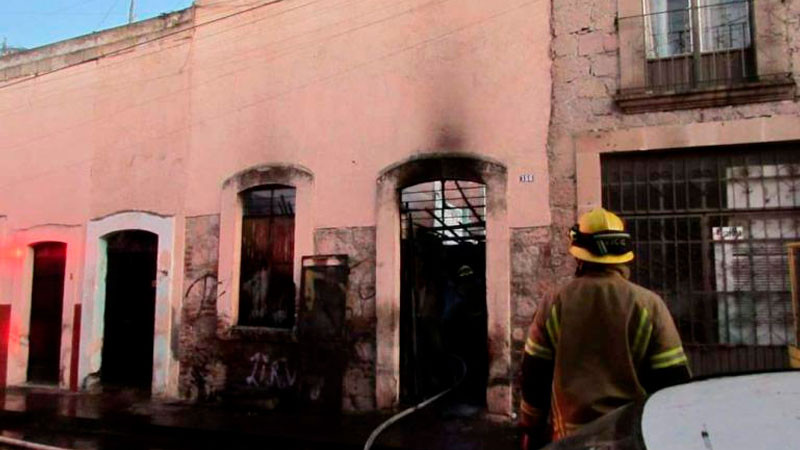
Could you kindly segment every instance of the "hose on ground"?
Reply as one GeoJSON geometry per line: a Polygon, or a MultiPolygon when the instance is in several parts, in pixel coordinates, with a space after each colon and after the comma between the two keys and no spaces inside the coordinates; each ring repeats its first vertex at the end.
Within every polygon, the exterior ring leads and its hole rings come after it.
{"type": "Polygon", "coordinates": [[[11,437],[0,436],[0,444],[3,444],[17,448],[22,448],[36,450],[71,450],[71,449],[41,444],[36,443],[19,439],[9,438],[11,437]]]}
{"type": "Polygon", "coordinates": [[[372,446],[381,433],[398,421],[405,417],[430,405],[454,390],[461,384],[466,376],[467,369],[466,362],[456,355],[452,354],[450,356],[457,360],[460,364],[462,369],[460,376],[453,385],[433,396],[416,405],[409,408],[391,417],[387,420],[379,425],[370,435],[364,446],[364,450],[370,450],[372,446]]]}

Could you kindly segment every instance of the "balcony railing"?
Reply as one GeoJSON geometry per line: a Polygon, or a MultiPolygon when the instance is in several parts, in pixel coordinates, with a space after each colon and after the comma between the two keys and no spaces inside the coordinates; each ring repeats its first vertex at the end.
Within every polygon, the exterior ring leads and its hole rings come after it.
{"type": "Polygon", "coordinates": [[[619,19],[620,30],[628,30],[627,36],[638,36],[639,42],[621,42],[634,48],[631,60],[642,64],[641,68],[626,68],[640,73],[638,86],[628,86],[636,89],[658,92],[669,91],[683,91],[716,87],[757,80],[752,27],[752,0],[719,1],[709,6],[708,1],[701,0],[685,1],[686,8],[666,9],[679,2],[659,0],[645,0],[645,14],[619,19]]]}

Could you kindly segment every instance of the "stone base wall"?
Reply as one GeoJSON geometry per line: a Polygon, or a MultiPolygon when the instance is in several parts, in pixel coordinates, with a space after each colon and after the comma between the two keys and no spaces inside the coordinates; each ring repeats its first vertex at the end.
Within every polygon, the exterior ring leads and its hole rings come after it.
{"type": "Polygon", "coordinates": [[[293,332],[242,327],[224,328],[217,314],[217,297],[221,288],[217,280],[219,241],[219,215],[186,218],[185,276],[182,320],[179,335],[179,357],[181,365],[179,389],[182,398],[200,402],[214,401],[231,402],[241,406],[274,409],[295,409],[308,408],[362,411],[375,409],[375,228],[318,229],[315,233],[315,254],[343,254],[348,256],[349,273],[346,308],[346,344],[341,354],[342,366],[331,370],[336,373],[329,377],[319,376],[320,369],[314,362],[330,359],[321,348],[311,343],[300,343],[293,332]]]}
{"type": "MultiPolygon", "coordinates": [[[[187,218],[186,234],[187,238],[183,310],[180,334],[180,393],[183,398],[199,401],[243,401],[253,406],[271,408],[297,404],[297,389],[308,390],[298,385],[297,371],[301,363],[298,354],[306,351],[288,336],[282,337],[252,330],[219,331],[216,304],[218,284],[216,276],[219,230],[219,216],[187,218]],[[270,372],[278,373],[278,379],[270,380],[270,372]]],[[[341,406],[344,411],[363,411],[376,409],[375,394],[376,313],[375,308],[375,229],[371,227],[316,229],[314,239],[316,255],[347,254],[350,271],[347,293],[345,357],[341,391],[341,406]]],[[[563,226],[524,228],[514,229],[511,233],[511,273],[513,373],[515,377],[514,402],[518,405],[520,364],[527,330],[537,305],[574,271],[573,259],[567,253],[566,223],[575,219],[568,215],[563,226]]]]}
{"type": "Polygon", "coordinates": [[[562,226],[513,229],[511,233],[511,257],[512,345],[512,369],[514,376],[514,407],[519,406],[521,366],[522,356],[529,326],[538,305],[548,296],[553,294],[564,281],[569,279],[574,270],[574,260],[567,252],[567,239],[559,238],[562,226]]]}
{"type": "Polygon", "coordinates": [[[218,357],[216,333],[217,325],[217,310],[216,305],[218,284],[217,277],[218,269],[219,215],[186,217],[186,234],[183,300],[179,338],[179,358],[180,364],[179,393],[182,398],[201,401],[215,399],[224,386],[225,370],[218,357]]]}

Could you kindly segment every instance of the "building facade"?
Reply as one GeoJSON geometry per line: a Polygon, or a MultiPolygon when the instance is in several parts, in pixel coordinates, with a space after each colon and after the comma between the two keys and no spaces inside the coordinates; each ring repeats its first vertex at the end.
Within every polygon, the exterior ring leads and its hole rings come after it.
{"type": "Polygon", "coordinates": [[[786,245],[798,240],[800,123],[795,91],[800,50],[796,4],[777,2],[723,4],[640,1],[362,1],[326,2],[203,0],[187,10],[0,58],[0,333],[0,373],[7,385],[43,384],[74,389],[135,387],[159,396],[289,407],[360,411],[410,404],[446,386],[461,366],[468,369],[462,400],[508,417],[514,412],[515,382],[526,329],[538,302],[575,270],[565,240],[576,214],[601,204],[624,215],[636,238],[635,278],[667,299],[700,374],[789,366],[787,346],[797,344],[786,245]]]}
{"type": "Polygon", "coordinates": [[[796,254],[793,245],[800,239],[800,137],[796,88],[798,77],[798,5],[776,1],[701,1],[621,0],[617,2],[560,2],[553,12],[553,111],[549,138],[552,215],[566,227],[573,211],[581,212],[600,205],[617,212],[627,221],[635,242],[634,280],[659,293],[668,303],[689,354],[695,376],[787,368],[797,342],[797,279],[790,269],[796,254]]]}
{"type": "MultiPolygon", "coordinates": [[[[476,394],[489,411],[508,415],[512,410],[512,236],[520,230],[546,229],[550,225],[546,144],[550,110],[549,3],[510,0],[498,2],[264,2],[208,0],[182,12],[4,57],[0,79],[2,114],[2,302],[8,316],[7,385],[41,383],[89,390],[95,385],[149,387],[154,395],[257,403],[268,407],[302,403],[311,407],[366,411],[412,401],[439,386],[413,382],[426,376],[427,349],[443,343],[444,335],[405,333],[418,321],[434,331],[444,319],[444,292],[455,306],[466,294],[456,294],[461,254],[471,262],[480,294],[476,325],[484,337],[478,344],[476,394]],[[412,188],[441,196],[419,210],[434,220],[414,222],[412,235],[401,235],[402,219],[412,216],[399,196],[412,188]],[[443,262],[436,267],[408,269],[423,251],[437,253],[443,262]],[[430,307],[413,314],[401,301],[430,307]],[[428,294],[401,291],[401,284],[428,294]],[[418,277],[415,283],[401,283],[401,277],[418,277]]],[[[446,338],[452,348],[465,322],[447,318],[458,326],[446,338]]]]}

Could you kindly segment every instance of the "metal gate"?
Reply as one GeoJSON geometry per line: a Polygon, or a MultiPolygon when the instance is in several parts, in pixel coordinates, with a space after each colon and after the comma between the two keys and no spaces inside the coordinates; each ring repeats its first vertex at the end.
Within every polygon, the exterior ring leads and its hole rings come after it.
{"type": "Polygon", "coordinates": [[[788,364],[787,345],[796,344],[797,334],[793,311],[788,262],[788,244],[800,240],[800,144],[783,144],[701,149],[695,150],[604,155],[601,159],[603,206],[623,216],[633,236],[636,258],[631,265],[633,281],[657,292],[668,303],[690,357],[695,375],[705,375],[786,368],[788,364]]]}
{"type": "Polygon", "coordinates": [[[466,365],[466,374],[460,387],[452,398],[460,402],[480,406],[484,405],[488,375],[487,324],[485,269],[485,246],[486,186],[468,181],[442,180],[423,183],[403,189],[401,193],[401,304],[400,313],[401,401],[411,403],[419,402],[451,386],[458,372],[454,356],[466,365]]]}

